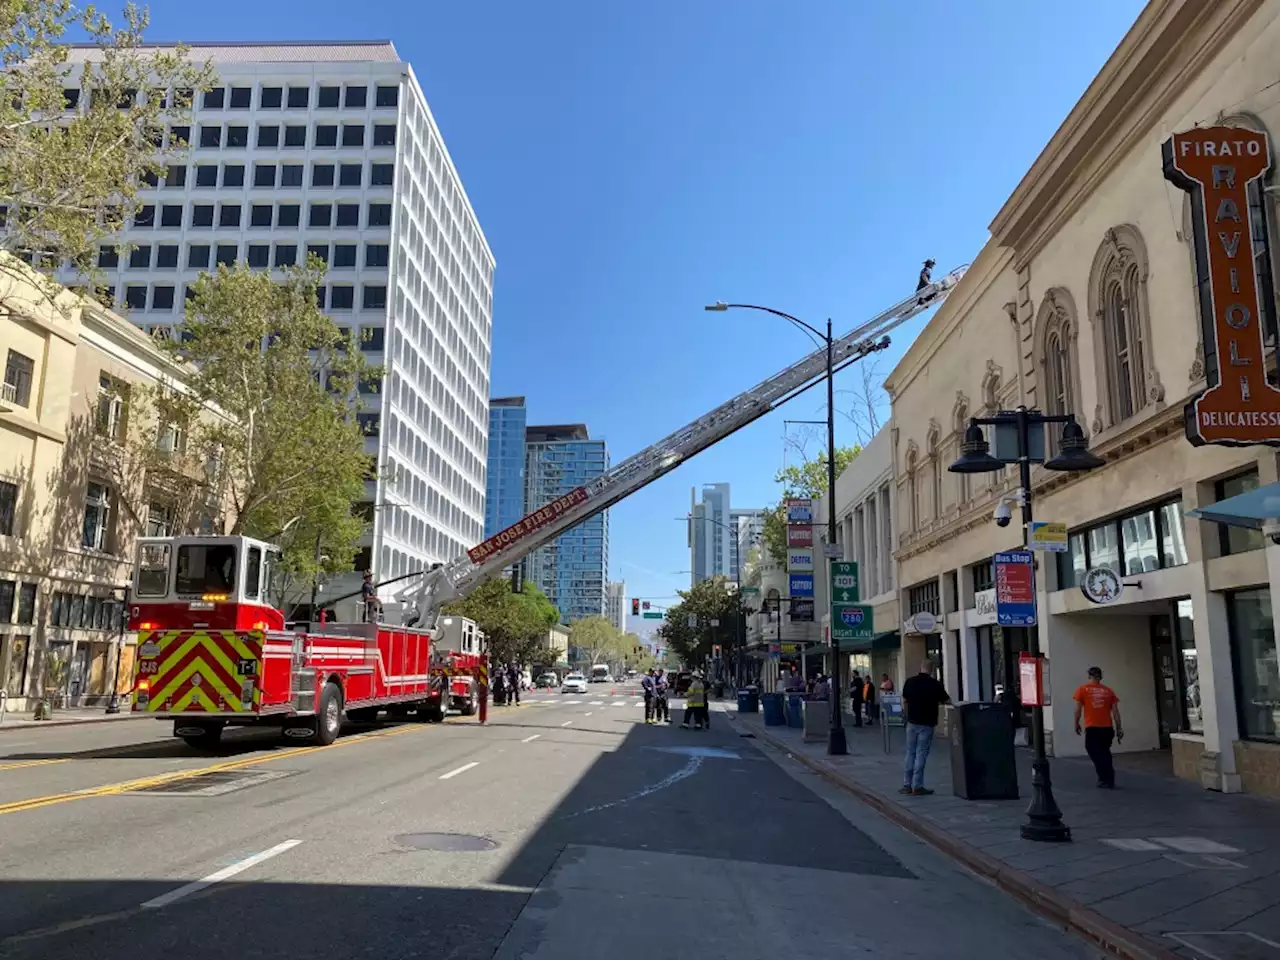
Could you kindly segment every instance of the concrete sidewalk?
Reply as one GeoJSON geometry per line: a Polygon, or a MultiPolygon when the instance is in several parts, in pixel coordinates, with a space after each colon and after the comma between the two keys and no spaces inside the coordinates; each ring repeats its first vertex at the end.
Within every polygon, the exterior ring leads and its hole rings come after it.
{"type": "Polygon", "coordinates": [[[108,722],[118,722],[137,719],[150,719],[144,715],[132,714],[128,705],[122,704],[120,713],[108,715],[103,707],[70,708],[54,710],[52,719],[39,721],[34,720],[32,711],[15,712],[7,711],[0,722],[0,733],[16,730],[36,730],[45,728],[108,722]]]}
{"type": "Polygon", "coordinates": [[[1280,803],[1250,796],[1209,793],[1191,783],[1154,773],[1147,757],[1117,757],[1118,789],[1099,790],[1091,764],[1086,759],[1057,759],[1052,762],[1053,791],[1073,835],[1073,843],[1054,845],[1021,840],[1018,829],[1030,796],[1030,751],[1018,750],[1020,801],[968,801],[953,795],[948,741],[935,740],[925,782],[938,793],[927,797],[901,796],[903,729],[892,729],[892,753],[885,755],[880,727],[849,728],[849,756],[827,757],[824,743],[803,744],[799,729],[763,726],[762,714],[738,714],[730,708],[723,713],[741,731],[783,750],[1051,918],[1092,939],[1110,954],[1135,958],[1195,958],[1199,960],[1280,960],[1280,803]]]}

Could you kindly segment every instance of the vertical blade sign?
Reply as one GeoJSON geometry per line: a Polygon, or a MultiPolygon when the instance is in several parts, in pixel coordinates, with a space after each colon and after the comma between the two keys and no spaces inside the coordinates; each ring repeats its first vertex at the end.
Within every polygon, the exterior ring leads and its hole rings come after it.
{"type": "Polygon", "coordinates": [[[1264,337],[1262,307],[1255,266],[1255,245],[1264,239],[1255,236],[1250,214],[1250,192],[1270,167],[1267,135],[1239,127],[1208,127],[1175,134],[1163,144],[1163,176],[1191,195],[1198,271],[1202,279],[1200,301],[1206,353],[1212,350],[1218,376],[1208,378],[1212,385],[1188,403],[1186,422],[1187,438],[1195,445],[1212,444],[1238,446],[1280,443],[1280,390],[1268,383],[1264,361],[1264,337]]]}

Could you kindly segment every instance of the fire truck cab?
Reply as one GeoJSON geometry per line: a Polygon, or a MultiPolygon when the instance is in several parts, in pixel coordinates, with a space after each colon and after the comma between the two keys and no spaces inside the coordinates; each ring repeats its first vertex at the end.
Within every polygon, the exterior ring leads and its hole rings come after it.
{"type": "Polygon", "coordinates": [[[271,603],[269,587],[278,552],[274,546],[245,536],[145,538],[139,542],[129,614],[129,625],[139,633],[133,710],[174,722],[174,734],[196,747],[212,747],[228,725],[277,725],[286,736],[324,745],[337,738],[344,716],[354,721],[373,720],[381,710],[433,720],[443,719],[448,691],[447,677],[433,675],[433,639],[429,630],[370,623],[304,623],[287,630],[283,613],[271,603]]]}

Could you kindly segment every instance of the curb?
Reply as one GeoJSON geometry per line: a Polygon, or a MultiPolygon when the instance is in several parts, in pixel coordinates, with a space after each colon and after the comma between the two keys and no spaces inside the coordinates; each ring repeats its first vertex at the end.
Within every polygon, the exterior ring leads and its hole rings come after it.
{"type": "Polygon", "coordinates": [[[77,726],[106,723],[114,723],[150,719],[155,718],[144,716],[131,715],[117,715],[78,719],[39,721],[22,721],[12,724],[0,724],[0,735],[15,731],[28,731],[59,727],[77,726]]]}
{"type": "Polygon", "coordinates": [[[1107,955],[1129,960],[1184,960],[1178,955],[1150,942],[1147,938],[1116,923],[1026,874],[1009,866],[908,811],[882,794],[857,783],[817,761],[796,752],[790,745],[761,728],[754,734],[873,808],[879,813],[993,883],[1042,916],[1084,938],[1107,955]]]}

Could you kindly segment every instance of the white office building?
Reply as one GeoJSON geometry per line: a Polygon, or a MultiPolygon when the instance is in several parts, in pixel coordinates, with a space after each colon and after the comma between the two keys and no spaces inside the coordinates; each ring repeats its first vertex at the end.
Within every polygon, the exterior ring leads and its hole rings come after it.
{"type": "Polygon", "coordinates": [[[742,574],[742,565],[746,562],[751,547],[757,544],[763,535],[766,511],[762,508],[730,509],[730,525],[733,529],[731,545],[729,577],[731,581],[741,583],[743,579],[742,574]]]}
{"type": "MultiPolygon", "coordinates": [[[[181,318],[186,290],[202,271],[239,261],[264,270],[286,267],[315,252],[329,263],[322,305],[342,329],[354,331],[369,360],[386,368],[381,390],[363,396],[368,449],[378,457],[378,479],[366,488],[374,530],[356,563],[383,579],[454,557],[483,538],[494,259],[414,73],[389,42],[193,45],[192,58],[213,62],[219,86],[198,96],[189,128],[167,130],[166,137],[189,140],[190,153],[143,193],[143,206],[121,239],[136,248],[125,256],[105,247],[100,256],[116,305],[139,326],[160,337],[181,318]]],[[[94,47],[77,47],[70,52],[73,66],[98,56],[94,47]]]]}
{"type": "Polygon", "coordinates": [[[627,594],[625,581],[606,582],[605,597],[606,619],[619,631],[625,633],[627,629],[627,594]]]}

